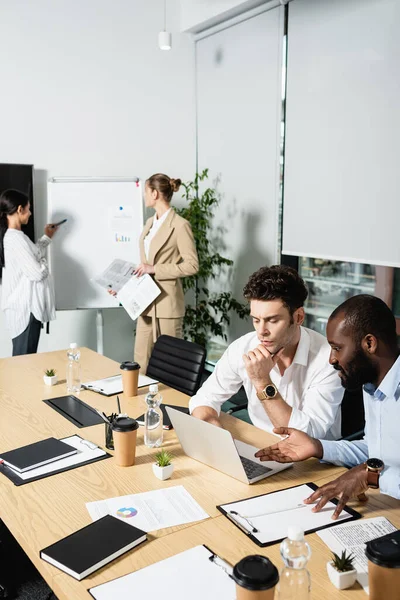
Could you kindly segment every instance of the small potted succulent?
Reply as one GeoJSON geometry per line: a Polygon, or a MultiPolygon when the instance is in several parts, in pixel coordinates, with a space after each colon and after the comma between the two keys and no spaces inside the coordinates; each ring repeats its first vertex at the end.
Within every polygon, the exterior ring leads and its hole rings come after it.
{"type": "Polygon", "coordinates": [[[161,450],[155,454],[156,462],[152,465],[155,476],[161,480],[165,480],[171,477],[174,469],[174,465],[172,463],[172,455],[165,450],[161,450]]]}
{"type": "Polygon", "coordinates": [[[51,386],[56,384],[58,380],[58,377],[56,373],[55,369],[48,369],[47,371],[46,369],[44,376],[43,375],[44,382],[46,385],[51,386]]]}
{"type": "Polygon", "coordinates": [[[345,549],[339,557],[336,553],[332,553],[332,560],[327,563],[327,570],[330,580],[336,588],[340,589],[340,590],[349,588],[355,583],[357,576],[357,571],[353,565],[354,555],[347,554],[345,549]]]}

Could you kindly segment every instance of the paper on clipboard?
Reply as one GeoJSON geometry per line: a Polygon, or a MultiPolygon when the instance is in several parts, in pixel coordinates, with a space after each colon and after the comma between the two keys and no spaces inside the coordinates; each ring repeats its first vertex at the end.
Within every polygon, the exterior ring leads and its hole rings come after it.
{"type": "Polygon", "coordinates": [[[155,299],[161,292],[159,288],[150,275],[146,274],[140,277],[134,276],[135,264],[119,259],[115,259],[99,276],[95,277],[93,281],[102,287],[107,290],[114,290],[118,294],[117,298],[132,319],[135,320],[155,299]]]}

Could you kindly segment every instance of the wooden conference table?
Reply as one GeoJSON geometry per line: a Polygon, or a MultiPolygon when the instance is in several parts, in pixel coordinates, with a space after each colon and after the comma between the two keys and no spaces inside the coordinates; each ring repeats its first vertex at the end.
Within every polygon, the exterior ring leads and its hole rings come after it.
{"type": "MultiPolygon", "coordinates": [[[[141,568],[199,544],[205,543],[226,560],[233,564],[246,555],[259,553],[267,556],[281,569],[279,545],[259,548],[222,515],[215,507],[220,504],[312,481],[320,485],[339,475],[344,469],[310,459],[263,481],[249,486],[185,456],[173,430],[164,432],[164,447],[173,453],[175,469],[171,479],[163,482],[155,478],[152,471],[154,450],[143,445],[143,431],[139,428],[136,465],[128,468],[116,467],[113,458],[101,461],[18,487],[0,473],[0,517],[4,522],[60,600],[90,599],[87,589],[141,568]],[[149,541],[79,582],[39,558],[39,550],[92,522],[84,503],[124,495],[164,488],[182,484],[211,518],[201,522],[164,529],[149,535],[149,541]]],[[[62,438],[76,433],[104,447],[104,428],[101,424],[80,430],[44,403],[43,399],[66,395],[65,379],[66,351],[0,359],[0,450],[5,451],[51,436],[62,438]],[[43,384],[43,371],[55,367],[61,380],[56,386],[48,387],[43,384]]],[[[306,537],[312,548],[312,556],[309,564],[312,580],[312,599],[367,599],[366,595],[358,583],[348,591],[337,591],[329,582],[325,566],[330,556],[329,550],[315,533],[306,537]]],[[[88,349],[82,349],[82,380],[87,381],[118,374],[119,364],[88,349]]],[[[400,528],[400,502],[371,491],[368,505],[352,504],[366,517],[384,515],[400,528]]],[[[231,416],[222,415],[223,426],[230,430],[235,438],[263,448],[274,441],[275,437],[231,416]]],[[[80,399],[108,414],[117,410],[115,397],[108,398],[89,391],[81,391],[80,399]]],[[[145,410],[144,397],[148,388],[142,388],[136,398],[121,397],[121,410],[137,418],[145,410]]],[[[188,396],[160,385],[165,404],[188,405],[188,396]]]]}

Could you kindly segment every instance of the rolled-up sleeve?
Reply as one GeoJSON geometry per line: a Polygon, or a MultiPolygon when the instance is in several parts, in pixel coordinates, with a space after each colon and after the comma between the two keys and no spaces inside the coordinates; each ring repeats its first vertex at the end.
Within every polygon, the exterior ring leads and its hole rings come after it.
{"type": "Polygon", "coordinates": [[[196,395],[191,398],[189,404],[190,414],[198,407],[203,406],[213,408],[219,416],[222,404],[240,390],[243,381],[236,368],[231,347],[229,347],[217,363],[213,372],[198,391],[196,395]]]}
{"type": "Polygon", "coordinates": [[[320,440],[323,448],[323,455],[322,460],[339,466],[353,467],[365,462],[368,458],[368,445],[365,438],[363,440],[351,441],[342,440],[340,441],[332,441],[320,440]]]}
{"type": "Polygon", "coordinates": [[[342,400],[344,391],[337,373],[328,365],[315,380],[309,388],[305,391],[301,409],[293,407],[288,427],[295,428],[305,432],[316,439],[325,438],[327,433],[336,421],[342,400]]]}

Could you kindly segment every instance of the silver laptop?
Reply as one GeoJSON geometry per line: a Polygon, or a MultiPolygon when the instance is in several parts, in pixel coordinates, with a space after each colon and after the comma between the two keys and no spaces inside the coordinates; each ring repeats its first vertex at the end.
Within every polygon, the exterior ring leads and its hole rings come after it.
{"type": "Polygon", "coordinates": [[[228,431],[169,407],[165,407],[179,440],[186,455],[245,483],[251,484],[292,466],[293,462],[283,464],[273,461],[262,462],[253,456],[258,448],[234,439],[228,431]]]}

